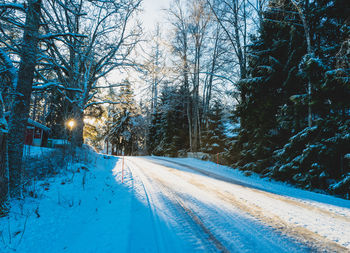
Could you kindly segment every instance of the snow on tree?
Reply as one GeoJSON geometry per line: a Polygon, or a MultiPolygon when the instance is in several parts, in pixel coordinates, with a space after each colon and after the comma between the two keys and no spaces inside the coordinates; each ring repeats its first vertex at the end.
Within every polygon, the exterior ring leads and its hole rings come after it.
{"type": "Polygon", "coordinates": [[[140,108],[137,106],[131,84],[128,80],[124,80],[124,85],[120,89],[119,93],[116,95],[112,89],[110,93],[110,99],[115,99],[120,102],[115,105],[109,105],[107,108],[107,126],[104,139],[112,144],[112,153],[116,154],[120,154],[123,152],[127,155],[132,155],[142,151],[144,144],[145,129],[143,116],[141,114],[140,108]]]}
{"type": "Polygon", "coordinates": [[[213,104],[209,113],[207,125],[202,136],[202,151],[206,153],[212,154],[216,154],[221,153],[225,151],[225,141],[226,141],[224,120],[223,107],[219,100],[215,100],[213,104]]]}

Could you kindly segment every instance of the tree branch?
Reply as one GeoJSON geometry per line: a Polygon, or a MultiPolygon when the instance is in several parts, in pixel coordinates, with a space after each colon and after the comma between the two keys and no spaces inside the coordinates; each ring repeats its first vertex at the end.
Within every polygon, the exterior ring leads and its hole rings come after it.
{"type": "Polygon", "coordinates": [[[4,4],[0,4],[0,9],[12,9],[19,10],[23,12],[27,12],[27,10],[23,4],[9,3],[2,3],[4,4]]]}

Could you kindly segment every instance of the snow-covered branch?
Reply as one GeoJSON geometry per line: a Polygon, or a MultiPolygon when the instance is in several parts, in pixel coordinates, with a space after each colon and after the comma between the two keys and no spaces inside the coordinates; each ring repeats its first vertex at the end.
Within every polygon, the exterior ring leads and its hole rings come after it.
{"type": "Polygon", "coordinates": [[[121,83],[119,84],[114,84],[103,86],[98,86],[92,88],[94,89],[102,89],[115,88],[125,86],[128,84],[121,83]]]}
{"type": "Polygon", "coordinates": [[[89,107],[94,105],[109,104],[126,104],[125,102],[115,101],[106,100],[104,101],[92,102],[85,105],[84,109],[88,108],[89,107]]]}
{"type": "Polygon", "coordinates": [[[48,34],[40,36],[39,39],[42,40],[54,39],[60,37],[70,36],[72,37],[79,38],[77,37],[86,38],[87,36],[87,35],[72,33],[56,33],[54,34],[48,34]]]}
{"type": "Polygon", "coordinates": [[[0,58],[3,62],[6,68],[6,72],[8,73],[11,80],[11,92],[13,92],[16,90],[18,77],[17,72],[17,70],[13,64],[13,62],[12,61],[4,50],[0,48],[0,58]]]}
{"type": "Polygon", "coordinates": [[[12,78],[15,78],[17,75],[17,70],[14,66],[12,62],[12,61],[4,50],[0,48],[0,58],[3,62],[6,68],[6,71],[10,74],[12,78]]]}
{"type": "MultiPolygon", "coordinates": [[[[44,84],[38,85],[36,85],[31,88],[34,90],[44,90],[50,88],[54,88],[54,87],[68,91],[83,93],[83,91],[81,89],[75,88],[66,87],[59,83],[55,82],[49,82],[44,84]]],[[[38,82],[37,84],[39,84],[38,82]]]]}
{"type": "Polygon", "coordinates": [[[232,84],[236,84],[237,83],[232,80],[226,77],[221,75],[215,74],[208,72],[198,72],[201,74],[205,74],[214,76],[219,78],[224,79],[232,83],[232,84]]]}
{"type": "Polygon", "coordinates": [[[3,3],[1,4],[0,5],[0,9],[10,9],[19,10],[23,12],[26,12],[27,11],[26,7],[22,4],[12,3],[3,3]]]}

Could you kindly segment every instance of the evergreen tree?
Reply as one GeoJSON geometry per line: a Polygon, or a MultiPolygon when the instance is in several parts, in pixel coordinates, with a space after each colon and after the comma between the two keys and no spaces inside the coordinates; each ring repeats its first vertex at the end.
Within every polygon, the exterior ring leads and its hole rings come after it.
{"type": "MultiPolygon", "coordinates": [[[[350,188],[350,180],[347,180],[350,170],[348,162],[344,157],[350,152],[349,123],[350,94],[349,79],[349,34],[349,20],[347,14],[350,10],[350,5],[348,1],[336,0],[332,1],[314,1],[309,5],[310,26],[314,34],[312,42],[316,51],[311,55],[306,55],[299,63],[299,75],[303,81],[309,80],[312,85],[311,107],[313,114],[313,127],[301,129],[293,134],[283,148],[275,152],[276,164],[273,171],[273,176],[280,179],[287,180],[306,188],[322,188],[340,194],[349,194],[350,188]],[[334,180],[342,182],[333,184],[334,180]]],[[[306,96],[299,95],[291,97],[297,107],[304,102],[306,96]]]]}
{"type": "Polygon", "coordinates": [[[179,151],[185,151],[189,148],[188,139],[188,128],[186,110],[186,105],[184,93],[184,89],[170,86],[164,86],[161,92],[160,100],[157,111],[153,116],[152,125],[150,126],[148,147],[151,154],[177,156],[179,151]]]}
{"type": "Polygon", "coordinates": [[[223,118],[223,109],[222,105],[219,100],[216,100],[210,111],[208,116],[208,120],[206,129],[203,134],[202,139],[202,151],[206,153],[213,154],[217,154],[225,151],[225,141],[226,137],[224,133],[225,129],[223,118]]]}
{"type": "Polygon", "coordinates": [[[349,164],[346,158],[350,151],[349,127],[350,123],[349,48],[349,21],[348,16],[350,3],[342,0],[302,2],[301,7],[306,15],[311,36],[312,54],[307,49],[304,27],[292,2],[271,0],[264,14],[265,18],[261,25],[260,37],[254,38],[249,50],[249,71],[248,78],[239,81],[240,89],[245,98],[235,111],[240,118],[241,128],[231,151],[235,161],[239,168],[258,172],[311,189],[320,188],[339,194],[349,194],[350,185],[349,164]],[[308,126],[308,107],[312,113],[312,127],[308,126]],[[308,84],[312,86],[308,94],[308,84]]]}
{"type": "Polygon", "coordinates": [[[62,139],[66,138],[66,127],[65,122],[70,118],[69,116],[69,112],[71,109],[69,105],[70,105],[58,91],[52,91],[47,100],[47,102],[48,110],[45,118],[45,122],[46,124],[51,130],[50,136],[53,138],[62,139]]]}
{"type": "Polygon", "coordinates": [[[110,94],[117,103],[110,106],[108,110],[108,119],[106,133],[106,139],[111,143],[113,148],[112,153],[119,154],[124,151],[125,155],[131,155],[138,151],[140,147],[137,145],[140,144],[139,140],[143,134],[140,134],[140,125],[142,121],[140,113],[140,109],[136,104],[133,91],[130,82],[127,80],[123,82],[126,84],[120,88],[119,94],[115,95],[113,90],[110,94]]]}
{"type": "MultiPolygon", "coordinates": [[[[297,68],[298,62],[305,53],[305,49],[302,38],[303,32],[301,28],[293,25],[288,21],[298,22],[294,14],[287,14],[291,11],[292,5],[285,2],[283,13],[276,11],[277,6],[281,9],[281,4],[271,0],[269,8],[264,14],[265,20],[261,25],[260,37],[253,38],[253,42],[249,49],[248,68],[248,78],[242,79],[239,83],[240,89],[244,91],[245,97],[244,101],[238,106],[236,114],[240,117],[241,128],[236,145],[236,150],[240,150],[237,163],[240,168],[251,170],[258,172],[269,172],[265,169],[273,165],[271,157],[275,148],[281,146],[284,142],[289,128],[281,128],[276,117],[279,113],[281,107],[287,107],[289,111],[297,109],[288,107],[291,105],[289,98],[290,94],[298,94],[303,85],[298,79],[297,74],[298,70],[297,68]]],[[[305,117],[305,108],[301,107],[297,113],[302,119],[305,117]]]]}
{"type": "Polygon", "coordinates": [[[160,120],[160,116],[161,116],[158,109],[151,115],[151,121],[148,132],[148,136],[147,147],[148,153],[153,154],[155,149],[160,141],[161,139],[161,134],[160,130],[161,130],[160,120]]]}

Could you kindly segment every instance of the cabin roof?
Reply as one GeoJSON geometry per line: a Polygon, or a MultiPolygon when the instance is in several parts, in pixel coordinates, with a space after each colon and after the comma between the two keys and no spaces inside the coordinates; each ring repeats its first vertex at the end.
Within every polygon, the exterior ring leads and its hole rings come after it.
{"type": "MultiPolygon", "coordinates": [[[[45,126],[40,123],[33,120],[29,118],[28,117],[27,123],[31,125],[39,128],[45,131],[50,131],[51,129],[45,126]]],[[[10,112],[5,112],[5,117],[9,117],[10,116],[10,112]]]]}

